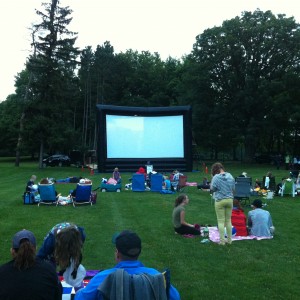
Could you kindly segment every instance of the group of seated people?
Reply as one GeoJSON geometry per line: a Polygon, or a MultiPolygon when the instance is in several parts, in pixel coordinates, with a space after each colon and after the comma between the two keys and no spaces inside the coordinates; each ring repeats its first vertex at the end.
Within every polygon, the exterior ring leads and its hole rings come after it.
{"type": "MultiPolygon", "coordinates": [[[[162,189],[164,190],[173,191],[177,190],[177,189],[179,185],[180,176],[183,176],[183,174],[177,170],[174,170],[171,174],[159,173],[154,170],[152,166],[150,167],[152,168],[147,168],[147,170],[143,167],[139,167],[139,169],[134,173],[136,174],[140,174],[144,176],[146,189],[151,189],[151,176],[159,174],[163,175],[162,176],[162,189]],[[148,174],[147,172],[148,169],[148,174]]],[[[130,189],[132,185],[131,183],[125,185],[125,189],[130,189]]],[[[129,181],[132,181],[132,178],[130,178],[129,181]]]]}
{"type": "MultiPolygon", "coordinates": [[[[239,200],[234,198],[231,219],[232,226],[234,226],[236,230],[236,236],[245,236],[252,235],[260,237],[269,237],[273,236],[274,232],[274,228],[271,216],[268,211],[263,209],[263,204],[260,199],[256,199],[251,203],[252,210],[248,212],[248,219],[246,216],[239,200]]],[[[186,221],[185,214],[185,207],[189,204],[189,200],[188,195],[184,194],[180,194],[175,200],[175,202],[172,217],[172,221],[175,233],[183,235],[192,235],[201,236],[201,226],[205,225],[192,224],[186,221]]]]}
{"type": "Polygon", "coordinates": [[[40,195],[39,185],[47,185],[62,182],[74,183],[78,183],[77,184],[74,189],[70,191],[69,195],[65,196],[63,196],[55,190],[55,194],[58,201],[62,203],[67,204],[70,199],[76,197],[76,191],[78,184],[83,185],[88,184],[92,184],[92,183],[91,179],[79,177],[81,178],[73,177],[69,177],[68,179],[73,179],[73,180],[69,181],[60,181],[58,182],[51,178],[42,178],[39,183],[40,184],[35,184],[36,179],[37,179],[36,175],[32,175],[26,185],[25,192],[26,193],[33,193],[35,197],[35,201],[38,202],[41,200],[40,195]],[[76,180],[75,181],[74,178],[76,178],[76,180]]]}
{"type": "Polygon", "coordinates": [[[121,299],[125,299],[132,287],[138,299],[158,299],[154,296],[159,294],[159,299],[166,299],[179,300],[180,296],[176,288],[165,283],[165,277],[158,270],[144,266],[138,259],[142,249],[142,243],[140,238],[134,231],[126,230],[113,236],[113,242],[115,246],[115,254],[116,265],[112,268],[100,271],[93,277],[84,288],[83,281],[86,275],[86,270],[82,264],[82,250],[86,237],[84,228],[68,222],[64,222],[55,225],[47,234],[40,248],[36,254],[37,240],[32,231],[24,229],[16,233],[12,238],[11,251],[12,260],[0,266],[0,278],[1,282],[0,299],[18,299],[27,300],[42,299],[55,300],[62,299],[63,290],[60,275],[76,292],[75,299],[113,299],[109,296],[118,293],[121,299]],[[114,283],[121,269],[124,280],[123,286],[114,283]],[[141,275],[131,277],[132,274],[141,275]],[[129,283],[127,286],[125,281],[129,283]]]}

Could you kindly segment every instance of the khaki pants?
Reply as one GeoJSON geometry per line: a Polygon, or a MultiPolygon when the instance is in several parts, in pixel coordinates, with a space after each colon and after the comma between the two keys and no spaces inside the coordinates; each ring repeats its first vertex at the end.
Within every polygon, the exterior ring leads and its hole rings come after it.
{"type": "Polygon", "coordinates": [[[220,244],[224,244],[225,242],[225,229],[223,228],[226,228],[227,234],[227,239],[228,243],[231,243],[232,239],[232,230],[231,217],[233,205],[233,199],[228,198],[230,199],[222,199],[221,201],[215,202],[215,209],[217,217],[219,234],[220,234],[220,244]]]}

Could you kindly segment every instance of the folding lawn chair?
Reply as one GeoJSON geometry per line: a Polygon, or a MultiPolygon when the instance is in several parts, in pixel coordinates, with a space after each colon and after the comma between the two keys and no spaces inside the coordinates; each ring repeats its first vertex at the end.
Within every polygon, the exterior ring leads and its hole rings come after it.
{"type": "Polygon", "coordinates": [[[76,205],[89,204],[92,206],[93,204],[91,196],[92,192],[92,184],[82,184],[78,183],[76,189],[76,193],[74,197],[72,197],[72,201],[74,208],[76,205]]]}
{"type": "Polygon", "coordinates": [[[252,182],[252,178],[250,177],[237,177],[235,180],[235,186],[234,197],[240,201],[241,202],[243,201],[245,206],[247,203],[247,201],[250,205],[251,186],[252,182]]]}
{"type": "Polygon", "coordinates": [[[38,184],[38,189],[40,196],[40,200],[38,204],[39,207],[41,205],[39,204],[54,205],[58,206],[58,198],[56,194],[55,187],[53,183],[49,184],[38,184]]]}
{"type": "Polygon", "coordinates": [[[295,197],[296,193],[295,184],[292,180],[290,181],[286,180],[281,189],[279,192],[279,193],[281,196],[288,195],[294,197],[295,197]]]}
{"type": "Polygon", "coordinates": [[[160,192],[162,191],[163,177],[161,174],[152,174],[151,177],[150,181],[151,185],[149,186],[151,186],[150,190],[153,192],[160,192]]]}
{"type": "Polygon", "coordinates": [[[145,176],[142,174],[133,174],[132,179],[132,191],[140,192],[144,192],[145,190],[145,176]]]}

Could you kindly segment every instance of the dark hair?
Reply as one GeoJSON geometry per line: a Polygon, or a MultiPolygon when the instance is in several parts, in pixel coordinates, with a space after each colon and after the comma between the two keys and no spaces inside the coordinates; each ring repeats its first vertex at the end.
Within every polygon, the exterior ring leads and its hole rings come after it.
{"type": "Polygon", "coordinates": [[[243,211],[240,201],[238,199],[234,199],[233,202],[233,206],[237,208],[238,208],[238,209],[243,211]]]}
{"type": "Polygon", "coordinates": [[[27,239],[23,239],[22,241],[21,239],[20,245],[18,249],[14,249],[14,266],[19,270],[25,270],[31,268],[35,263],[36,253],[36,249],[34,245],[30,243],[31,242],[27,239]]]}
{"type": "Polygon", "coordinates": [[[215,174],[219,174],[221,170],[225,171],[225,169],[223,165],[219,162],[217,162],[213,164],[211,168],[211,173],[214,177],[215,174]]]}
{"type": "Polygon", "coordinates": [[[49,180],[47,178],[43,178],[42,180],[41,178],[40,184],[49,184],[49,180]]]}
{"type": "Polygon", "coordinates": [[[61,230],[56,236],[55,241],[55,250],[54,254],[56,262],[59,266],[63,269],[67,268],[70,264],[70,259],[73,258],[76,268],[80,265],[82,258],[82,246],[83,244],[80,232],[75,226],[71,226],[61,230]]]}
{"type": "Polygon", "coordinates": [[[179,205],[186,199],[187,195],[186,194],[182,194],[178,196],[175,200],[175,205],[173,206],[177,207],[179,205]]]}

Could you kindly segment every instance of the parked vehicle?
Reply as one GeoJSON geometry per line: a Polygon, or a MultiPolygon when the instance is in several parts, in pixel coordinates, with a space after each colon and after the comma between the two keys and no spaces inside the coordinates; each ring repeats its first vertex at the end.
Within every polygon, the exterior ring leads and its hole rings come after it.
{"type": "Polygon", "coordinates": [[[65,155],[54,155],[50,156],[45,159],[43,159],[43,167],[52,166],[60,166],[58,167],[66,166],[70,166],[71,162],[71,160],[69,156],[65,155]]]}

